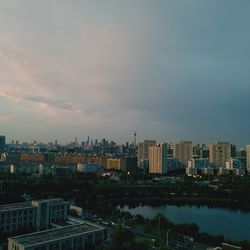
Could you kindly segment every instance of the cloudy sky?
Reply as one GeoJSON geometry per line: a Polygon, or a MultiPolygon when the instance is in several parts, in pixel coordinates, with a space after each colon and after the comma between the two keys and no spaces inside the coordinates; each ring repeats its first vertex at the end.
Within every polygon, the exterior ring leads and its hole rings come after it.
{"type": "Polygon", "coordinates": [[[45,142],[57,139],[60,143],[71,141],[77,136],[80,140],[89,136],[100,139],[104,137],[120,142],[132,140],[133,131],[137,129],[139,141],[148,138],[171,141],[187,139],[206,144],[218,140],[228,140],[241,146],[250,142],[250,0],[244,0],[203,0],[122,0],[44,0],[40,1],[28,0],[0,0],[0,134],[7,135],[7,140],[16,139],[23,141],[30,141],[34,139],[45,142]]]}

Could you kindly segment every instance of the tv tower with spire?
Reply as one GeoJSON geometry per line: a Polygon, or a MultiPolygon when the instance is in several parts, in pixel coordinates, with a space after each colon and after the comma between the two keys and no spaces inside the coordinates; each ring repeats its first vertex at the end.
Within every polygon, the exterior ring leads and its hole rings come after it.
{"type": "Polygon", "coordinates": [[[136,138],[137,134],[135,130],[134,135],[134,148],[136,148],[136,138]]]}

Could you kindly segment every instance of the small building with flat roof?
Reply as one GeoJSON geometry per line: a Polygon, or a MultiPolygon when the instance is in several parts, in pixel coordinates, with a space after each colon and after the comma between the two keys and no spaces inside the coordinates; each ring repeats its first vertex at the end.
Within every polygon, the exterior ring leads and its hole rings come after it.
{"type": "Polygon", "coordinates": [[[79,250],[83,250],[87,247],[92,245],[99,246],[103,244],[105,240],[106,235],[105,228],[101,226],[95,224],[89,223],[82,223],[84,224],[79,224],[48,230],[38,232],[14,237],[8,239],[8,250],[51,250],[49,249],[58,250],[73,250],[71,249],[79,250]]]}

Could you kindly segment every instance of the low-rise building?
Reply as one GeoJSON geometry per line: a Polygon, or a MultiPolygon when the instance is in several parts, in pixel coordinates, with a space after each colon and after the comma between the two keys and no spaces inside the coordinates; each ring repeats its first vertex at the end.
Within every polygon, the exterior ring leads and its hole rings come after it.
{"type": "Polygon", "coordinates": [[[50,223],[54,223],[60,221],[64,221],[67,219],[69,210],[69,202],[65,202],[63,199],[59,198],[57,199],[52,199],[36,200],[32,201],[32,206],[36,208],[36,230],[41,230],[48,229],[50,224],[50,223]]]}
{"type": "Polygon", "coordinates": [[[11,204],[1,205],[0,208],[0,233],[9,233],[21,231],[25,229],[43,230],[49,228],[50,223],[66,220],[68,216],[69,207],[69,203],[64,201],[60,199],[35,200],[31,202],[27,202],[11,204]]]}
{"type": "Polygon", "coordinates": [[[110,158],[108,159],[107,160],[107,169],[123,170],[125,170],[125,159],[123,158],[110,158]]]}
{"type": "Polygon", "coordinates": [[[31,202],[25,202],[23,203],[19,203],[3,205],[0,206],[0,234],[7,233],[15,232],[30,228],[35,228],[36,218],[36,208],[32,206],[31,202]]]}
{"type": "Polygon", "coordinates": [[[236,168],[244,168],[245,170],[245,165],[242,163],[243,162],[237,159],[232,158],[230,159],[226,162],[226,168],[230,170],[232,170],[236,168]]]}
{"type": "Polygon", "coordinates": [[[233,170],[233,174],[237,176],[243,176],[247,173],[246,172],[244,168],[234,168],[233,170]]]}
{"type": "Polygon", "coordinates": [[[230,174],[230,170],[226,168],[222,167],[220,167],[218,173],[218,175],[229,175],[230,174]]]}
{"type": "Polygon", "coordinates": [[[63,227],[34,233],[30,234],[20,235],[22,236],[13,237],[8,239],[8,250],[51,250],[49,249],[58,250],[70,250],[74,249],[78,250],[84,250],[88,246],[94,245],[95,246],[99,246],[103,244],[106,236],[105,228],[95,224],[89,223],[83,223],[85,224],[80,224],[63,227]]]}
{"type": "Polygon", "coordinates": [[[74,164],[70,164],[72,165],[53,165],[51,168],[51,170],[52,174],[60,176],[67,176],[68,174],[76,171],[76,165],[74,164]]]}
{"type": "Polygon", "coordinates": [[[111,169],[125,171],[132,171],[136,169],[137,167],[137,158],[135,157],[115,157],[117,158],[111,157],[113,158],[107,158],[106,163],[106,167],[107,169],[111,169]]]}
{"type": "Polygon", "coordinates": [[[77,172],[92,173],[98,173],[103,171],[103,168],[100,167],[99,164],[93,163],[87,162],[89,163],[77,164],[77,172]]]}
{"type": "Polygon", "coordinates": [[[80,207],[74,205],[70,205],[70,210],[71,214],[72,214],[79,216],[83,216],[83,209],[80,207]]]}
{"type": "Polygon", "coordinates": [[[205,167],[201,169],[201,173],[204,175],[214,175],[214,168],[210,167],[205,167]]]}
{"type": "Polygon", "coordinates": [[[188,166],[188,168],[187,166],[185,170],[187,175],[197,175],[198,173],[198,169],[194,167],[190,166],[188,166]]]}

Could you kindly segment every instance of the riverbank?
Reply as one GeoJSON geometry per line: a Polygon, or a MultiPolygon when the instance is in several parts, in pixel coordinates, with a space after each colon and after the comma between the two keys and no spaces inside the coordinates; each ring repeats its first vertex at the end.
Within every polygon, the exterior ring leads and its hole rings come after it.
{"type": "Polygon", "coordinates": [[[128,205],[131,207],[135,207],[141,204],[144,205],[158,206],[165,205],[172,205],[181,206],[185,205],[196,206],[206,206],[212,208],[222,208],[235,211],[250,212],[250,205],[244,204],[243,206],[238,200],[226,199],[218,199],[202,198],[198,197],[198,198],[187,197],[183,198],[184,197],[166,198],[151,197],[145,198],[129,198],[125,197],[118,199],[109,199],[105,201],[116,205],[128,205]]]}
{"type": "MultiPolygon", "coordinates": [[[[117,219],[119,224],[119,221],[123,222],[123,228],[125,224],[127,229],[128,228],[135,233],[139,231],[143,237],[156,239],[158,243],[159,242],[166,242],[168,239],[170,243],[171,241],[173,248],[176,244],[177,241],[179,245],[185,246],[185,249],[193,249],[193,246],[197,246],[197,244],[202,244],[208,246],[214,247],[219,246],[225,241],[225,237],[223,234],[217,235],[212,235],[207,233],[201,232],[199,228],[196,224],[192,223],[187,224],[187,223],[178,224],[174,223],[162,214],[158,212],[153,218],[145,218],[139,214],[135,215],[135,214],[128,211],[119,210],[111,216],[118,218],[122,218],[121,220],[117,219]]],[[[250,242],[244,241],[229,241],[227,238],[227,242],[233,244],[237,246],[241,246],[243,250],[250,250],[250,242]]]]}
{"type": "Polygon", "coordinates": [[[250,240],[250,233],[249,229],[250,219],[250,214],[248,211],[247,213],[243,212],[219,208],[210,208],[206,206],[193,206],[185,205],[181,206],[171,205],[151,206],[142,204],[136,207],[132,207],[128,205],[122,206],[118,206],[117,208],[124,212],[128,212],[135,216],[138,215],[142,216],[147,219],[151,219],[159,213],[163,214],[167,218],[172,222],[176,224],[190,224],[195,223],[199,228],[201,232],[205,232],[214,235],[224,235],[227,239],[234,240],[250,240]]]}

